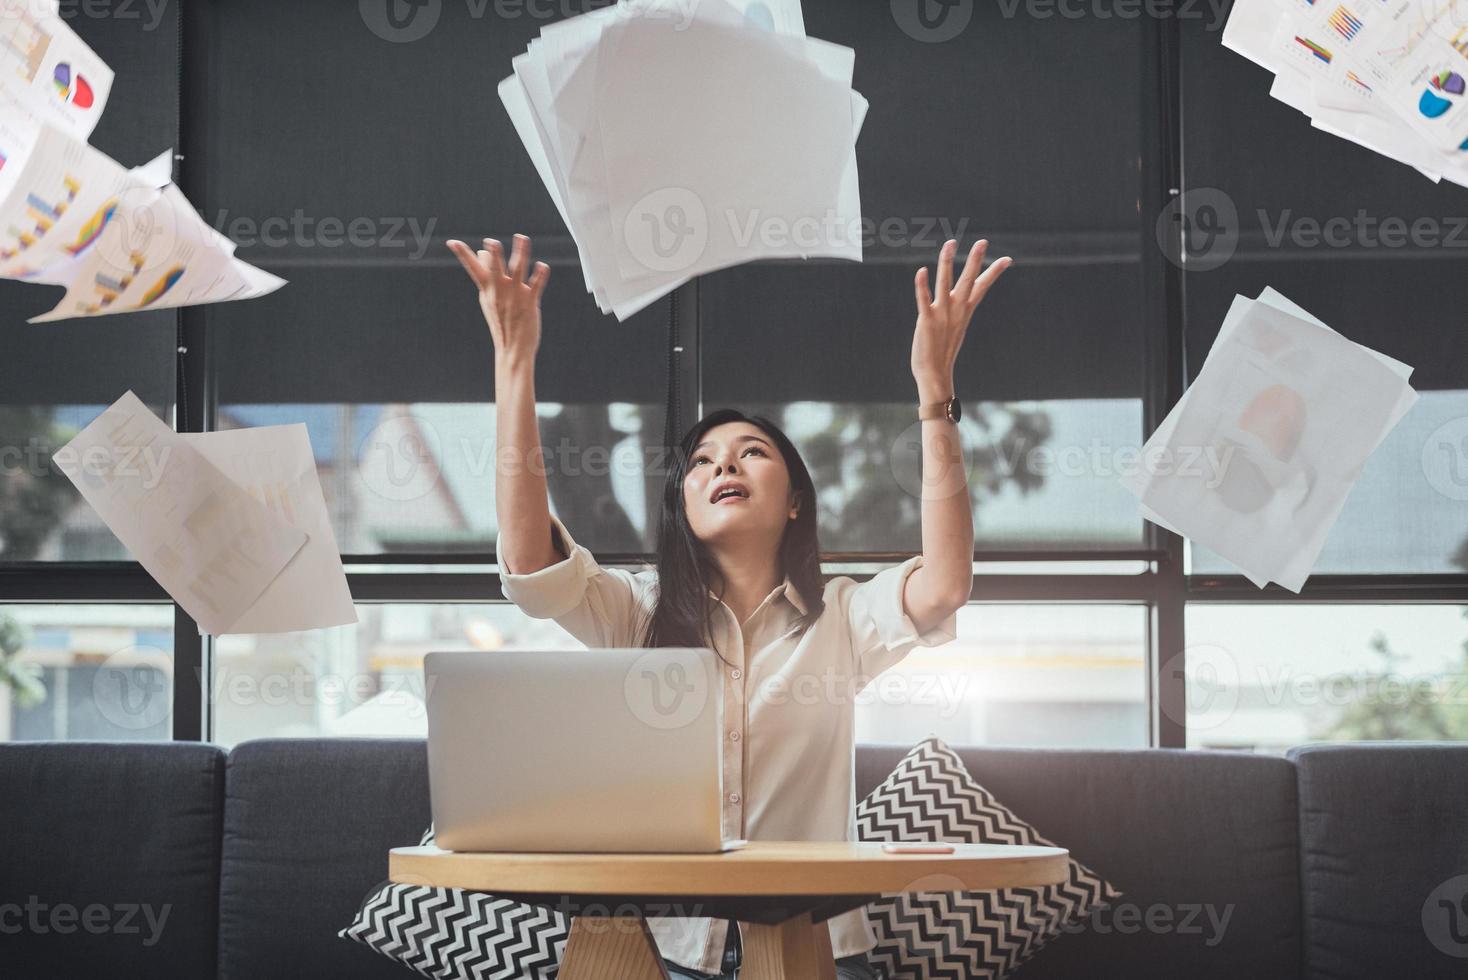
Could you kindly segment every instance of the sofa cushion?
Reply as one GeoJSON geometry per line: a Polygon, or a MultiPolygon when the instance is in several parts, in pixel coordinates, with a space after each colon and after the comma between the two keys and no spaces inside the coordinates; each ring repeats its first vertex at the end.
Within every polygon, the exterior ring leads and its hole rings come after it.
{"type": "MultiPolygon", "coordinates": [[[[554,980],[569,936],[569,919],[556,909],[536,906],[486,893],[418,884],[389,882],[366,897],[357,917],[339,933],[434,980],[554,980]]],[[[434,827],[428,827],[419,846],[435,845],[434,827]]]]}
{"type": "Polygon", "coordinates": [[[1305,926],[1306,976],[1344,980],[1397,976],[1424,979],[1468,976],[1468,744],[1365,743],[1303,747],[1290,753],[1298,768],[1305,926]]]}
{"type": "Polygon", "coordinates": [[[192,743],[45,743],[0,744],[0,824],[6,840],[0,862],[0,975],[32,979],[89,977],[199,980],[214,975],[220,841],[224,788],[224,753],[217,747],[192,743]]]}
{"type": "Polygon", "coordinates": [[[229,758],[221,870],[219,960],[222,980],[333,980],[416,977],[413,972],[337,935],[343,924],[351,921],[365,896],[386,880],[389,848],[414,844],[430,821],[425,745],[421,739],[315,739],[247,741],[234,749],[229,758]]]}
{"type": "MultiPolygon", "coordinates": [[[[878,943],[870,958],[881,967],[883,976],[901,980],[971,976],[1003,978],[1060,933],[1062,926],[1077,922],[1098,905],[1120,898],[1111,886],[1071,856],[1068,881],[1058,886],[971,891],[941,889],[943,875],[929,876],[930,889],[886,895],[866,907],[878,943]]],[[[858,836],[861,840],[912,841],[1057,846],[1018,818],[971,777],[956,754],[934,734],[913,748],[882,784],[857,805],[858,836]]]]}
{"type": "MultiPolygon", "coordinates": [[[[1098,964],[1106,963],[1106,976],[1186,976],[1193,980],[1247,976],[1289,978],[1301,976],[1300,902],[1294,766],[1286,759],[1221,752],[1170,750],[1121,751],[955,748],[970,774],[1021,819],[1041,828],[1124,894],[1108,908],[1093,912],[1080,930],[1062,937],[1019,968],[1017,980],[1095,979],[1098,964]]],[[[909,747],[862,745],[857,750],[857,796],[864,797],[896,766],[909,747]]]]}

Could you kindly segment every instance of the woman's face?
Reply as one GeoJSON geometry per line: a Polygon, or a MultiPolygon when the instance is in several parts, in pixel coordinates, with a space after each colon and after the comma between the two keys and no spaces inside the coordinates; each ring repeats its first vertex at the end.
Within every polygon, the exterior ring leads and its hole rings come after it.
{"type": "Polygon", "coordinates": [[[730,535],[773,535],[777,542],[797,507],[785,461],[767,433],[751,423],[735,421],[712,427],[693,451],[683,483],[684,503],[688,521],[696,537],[705,542],[715,542],[730,535]],[[714,497],[726,484],[734,486],[740,492],[714,497]]]}

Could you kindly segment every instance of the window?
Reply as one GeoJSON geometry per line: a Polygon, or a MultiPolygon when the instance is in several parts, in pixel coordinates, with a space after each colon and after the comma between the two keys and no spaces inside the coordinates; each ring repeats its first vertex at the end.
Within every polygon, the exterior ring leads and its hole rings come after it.
{"type": "Polygon", "coordinates": [[[171,739],[171,711],[173,682],[173,608],[167,605],[0,605],[0,702],[0,741],[73,740],[131,741],[171,739]]]}
{"type": "Polygon", "coordinates": [[[1148,745],[1146,682],[1146,610],[1141,605],[1009,605],[973,603],[958,613],[958,639],[939,647],[919,647],[857,695],[857,733],[860,741],[911,745],[933,732],[952,744],[1106,748],[1136,748],[1148,745]]]}
{"type": "Polygon", "coordinates": [[[360,604],[358,625],[290,634],[223,637],[217,642],[214,678],[215,741],[227,745],[262,737],[426,737],[423,657],[430,651],[524,649],[578,649],[582,645],[551,621],[530,619],[508,603],[458,604],[360,604]]]}
{"type": "MultiPolygon", "coordinates": [[[[161,414],[175,401],[175,316],[161,311],[30,326],[23,320],[51,309],[64,293],[63,288],[0,280],[0,317],[4,318],[5,338],[0,360],[0,561],[86,561],[126,559],[125,550],[77,497],[68,480],[50,465],[50,454],[129,388],[161,414]]],[[[177,143],[178,59],[177,6],[165,5],[133,16],[77,16],[62,10],[70,26],[113,68],[116,74],[107,109],[89,142],[127,167],[141,165],[177,143]]]]}
{"type": "MultiPolygon", "coordinates": [[[[1463,738],[1460,686],[1468,590],[1468,341],[1460,323],[1468,289],[1455,223],[1462,192],[1322,132],[1268,96],[1267,75],[1222,46],[1214,15],[1166,17],[1106,3],[1044,14],[1023,5],[953,4],[940,24],[906,22],[893,5],[805,0],[808,33],[857,50],[855,86],[871,103],[858,145],[863,219],[864,261],[765,262],[704,275],[623,323],[596,311],[565,228],[506,117],[481,85],[424,83],[471,64],[498,78],[560,7],[445,3],[421,38],[388,33],[355,5],[242,0],[70,20],[118,74],[94,144],[130,166],[175,146],[182,189],[244,258],[290,281],[260,300],[27,327],[22,320],[53,305],[58,289],[0,282],[6,340],[0,371],[0,737],[99,739],[421,734],[421,658],[427,650],[576,645],[552,623],[527,619],[504,601],[497,579],[493,346],[469,284],[443,241],[527,233],[555,272],[543,305],[537,403],[552,509],[601,561],[637,564],[655,551],[667,441],[718,406],[769,416],[794,439],[816,483],[826,574],[872,571],[873,558],[921,549],[920,453],[910,361],[914,274],[950,236],[1017,259],[972,323],[956,369],[976,540],[975,590],[954,644],[913,652],[857,706],[862,739],[908,743],[934,730],[957,743],[1120,748],[1152,744],[1276,752],[1318,738],[1463,738]],[[1118,478],[1201,365],[1232,296],[1273,285],[1352,339],[1411,363],[1420,400],[1365,467],[1302,594],[1258,593],[1224,560],[1145,523],[1118,478]],[[128,389],[183,432],[304,422],[359,609],[358,626],[271,636],[201,637],[49,463],[51,453],[128,389]],[[1167,234],[1188,231],[1188,261],[1168,261],[1167,234]],[[1430,703],[1389,703],[1397,678],[1430,703]],[[1408,227],[1404,244],[1381,239],[1391,221],[1408,227]],[[1346,237],[1310,234],[1334,218],[1346,237]]],[[[755,234],[783,233],[754,214],[755,234]]]]}
{"type": "MultiPolygon", "coordinates": [[[[128,551],[52,462],[52,455],[103,412],[107,404],[73,405],[0,404],[0,560],[69,562],[86,561],[118,561],[131,559],[128,551]]],[[[168,411],[156,403],[148,405],[155,413],[166,416],[168,411]]],[[[166,352],[157,362],[168,368],[166,352]]]]}
{"type": "MultiPolygon", "coordinates": [[[[1196,21],[1183,21],[1182,45],[1186,186],[1194,201],[1183,208],[1196,233],[1193,269],[1186,276],[1186,346],[1189,378],[1197,375],[1235,293],[1255,297],[1266,284],[1276,288],[1350,339],[1414,366],[1410,382],[1422,397],[1369,460],[1315,567],[1315,573],[1392,574],[1462,572],[1466,563],[1455,559],[1468,536],[1463,504],[1468,495],[1468,336],[1462,329],[1462,311],[1468,298],[1468,227],[1462,227],[1463,189],[1446,181],[1436,185],[1409,167],[1315,128],[1298,111],[1268,97],[1269,73],[1219,44],[1219,36],[1196,21]]],[[[1194,572],[1232,574],[1236,569],[1205,548],[1191,553],[1194,572]]]]}
{"type": "Polygon", "coordinates": [[[1187,718],[1189,747],[1242,749],[1280,754],[1292,746],[1324,740],[1468,739],[1468,606],[1443,604],[1234,604],[1192,603],[1187,610],[1187,718]]]}
{"type": "MultiPolygon", "coordinates": [[[[468,554],[486,556],[493,551],[497,527],[495,503],[496,407],[494,403],[234,404],[220,406],[218,424],[225,428],[304,422],[307,426],[339,548],[346,555],[435,555],[468,554]]],[[[635,553],[653,549],[665,463],[659,449],[662,438],[663,406],[620,402],[605,404],[560,404],[539,402],[540,429],[552,508],[596,552],[635,553]]]]}
{"type": "Polygon", "coordinates": [[[446,4],[436,27],[418,42],[389,43],[371,29],[355,5],[286,6],[259,1],[211,7],[217,49],[209,57],[219,89],[211,95],[206,141],[206,209],[239,244],[238,255],[288,279],[289,285],[262,300],[199,308],[208,325],[220,428],[304,420],[309,428],[341,549],[348,555],[489,555],[494,546],[494,348],[470,283],[444,241],[526,233],[554,272],[543,302],[537,384],[553,507],[597,551],[626,554],[651,548],[645,503],[656,476],[638,479],[661,440],[671,299],[655,303],[624,324],[601,316],[584,286],[573,243],[492,91],[478,85],[447,84],[431,95],[423,85],[450,64],[508,67],[544,24],[529,8],[502,15],[496,8],[446,4]],[[335,68],[322,71],[321,51],[330,51],[335,68]]]}

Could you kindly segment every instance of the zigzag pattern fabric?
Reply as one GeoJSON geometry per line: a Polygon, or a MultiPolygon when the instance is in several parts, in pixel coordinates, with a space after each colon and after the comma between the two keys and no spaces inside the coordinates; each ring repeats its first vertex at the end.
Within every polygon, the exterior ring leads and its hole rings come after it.
{"type": "MultiPolygon", "coordinates": [[[[353,923],[337,935],[354,940],[432,980],[553,980],[569,935],[569,921],[560,912],[482,893],[388,882],[367,896],[353,923]]],[[[419,844],[426,846],[435,843],[431,825],[419,844]]]]}
{"type": "MultiPolygon", "coordinates": [[[[1061,885],[979,892],[937,890],[888,895],[865,908],[879,943],[869,955],[890,980],[962,980],[1006,977],[1065,927],[1120,897],[1121,893],[1073,858],[1069,861],[1069,880],[1061,885]]],[[[873,841],[930,841],[1054,846],[973,780],[958,755],[934,735],[910,751],[889,776],[857,808],[858,838],[873,841]]]]}

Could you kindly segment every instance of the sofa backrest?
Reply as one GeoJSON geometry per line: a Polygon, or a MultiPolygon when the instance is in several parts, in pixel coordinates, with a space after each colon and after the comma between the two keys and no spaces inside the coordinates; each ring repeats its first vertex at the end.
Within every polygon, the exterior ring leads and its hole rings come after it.
{"type": "MultiPolygon", "coordinates": [[[[1288,760],[1233,753],[1184,750],[1114,751],[956,748],[972,776],[1014,813],[1123,893],[1116,905],[1087,919],[1085,930],[1059,936],[1016,972],[1017,980],[1108,977],[1293,978],[1301,976],[1301,928],[1295,771],[1288,760]]],[[[857,796],[862,799],[893,769],[909,747],[858,746],[857,796]]]]}
{"type": "Polygon", "coordinates": [[[197,980],[215,975],[225,755],[218,747],[193,743],[0,743],[0,828],[5,844],[0,859],[0,975],[19,978],[63,978],[103,976],[117,980],[197,980]]]}
{"type": "Polygon", "coordinates": [[[1468,744],[1361,743],[1304,747],[1291,752],[1299,780],[1306,976],[1312,980],[1377,980],[1384,977],[1410,977],[1414,980],[1468,976],[1468,744]]]}
{"type": "MultiPolygon", "coordinates": [[[[1308,747],[1285,759],[1219,752],[958,749],[971,774],[1003,803],[1124,893],[1116,905],[1048,946],[1017,973],[1018,980],[1106,976],[1375,978],[1461,976],[1468,956],[1468,745],[1377,744],[1308,747]]],[[[424,742],[352,739],[251,741],[229,753],[201,744],[25,743],[0,745],[0,818],[7,844],[0,866],[0,975],[33,978],[90,976],[167,978],[410,978],[416,975],[338,936],[368,894],[386,879],[388,848],[415,843],[430,819],[424,742]]],[[[909,747],[864,745],[857,747],[857,796],[864,796],[890,772],[909,747]]]]}
{"type": "Polygon", "coordinates": [[[219,975],[224,980],[372,980],[404,980],[414,973],[336,934],[350,923],[366,895],[386,880],[389,848],[417,844],[430,819],[425,742],[415,739],[254,740],[234,748],[228,762],[220,884],[219,975]]]}

